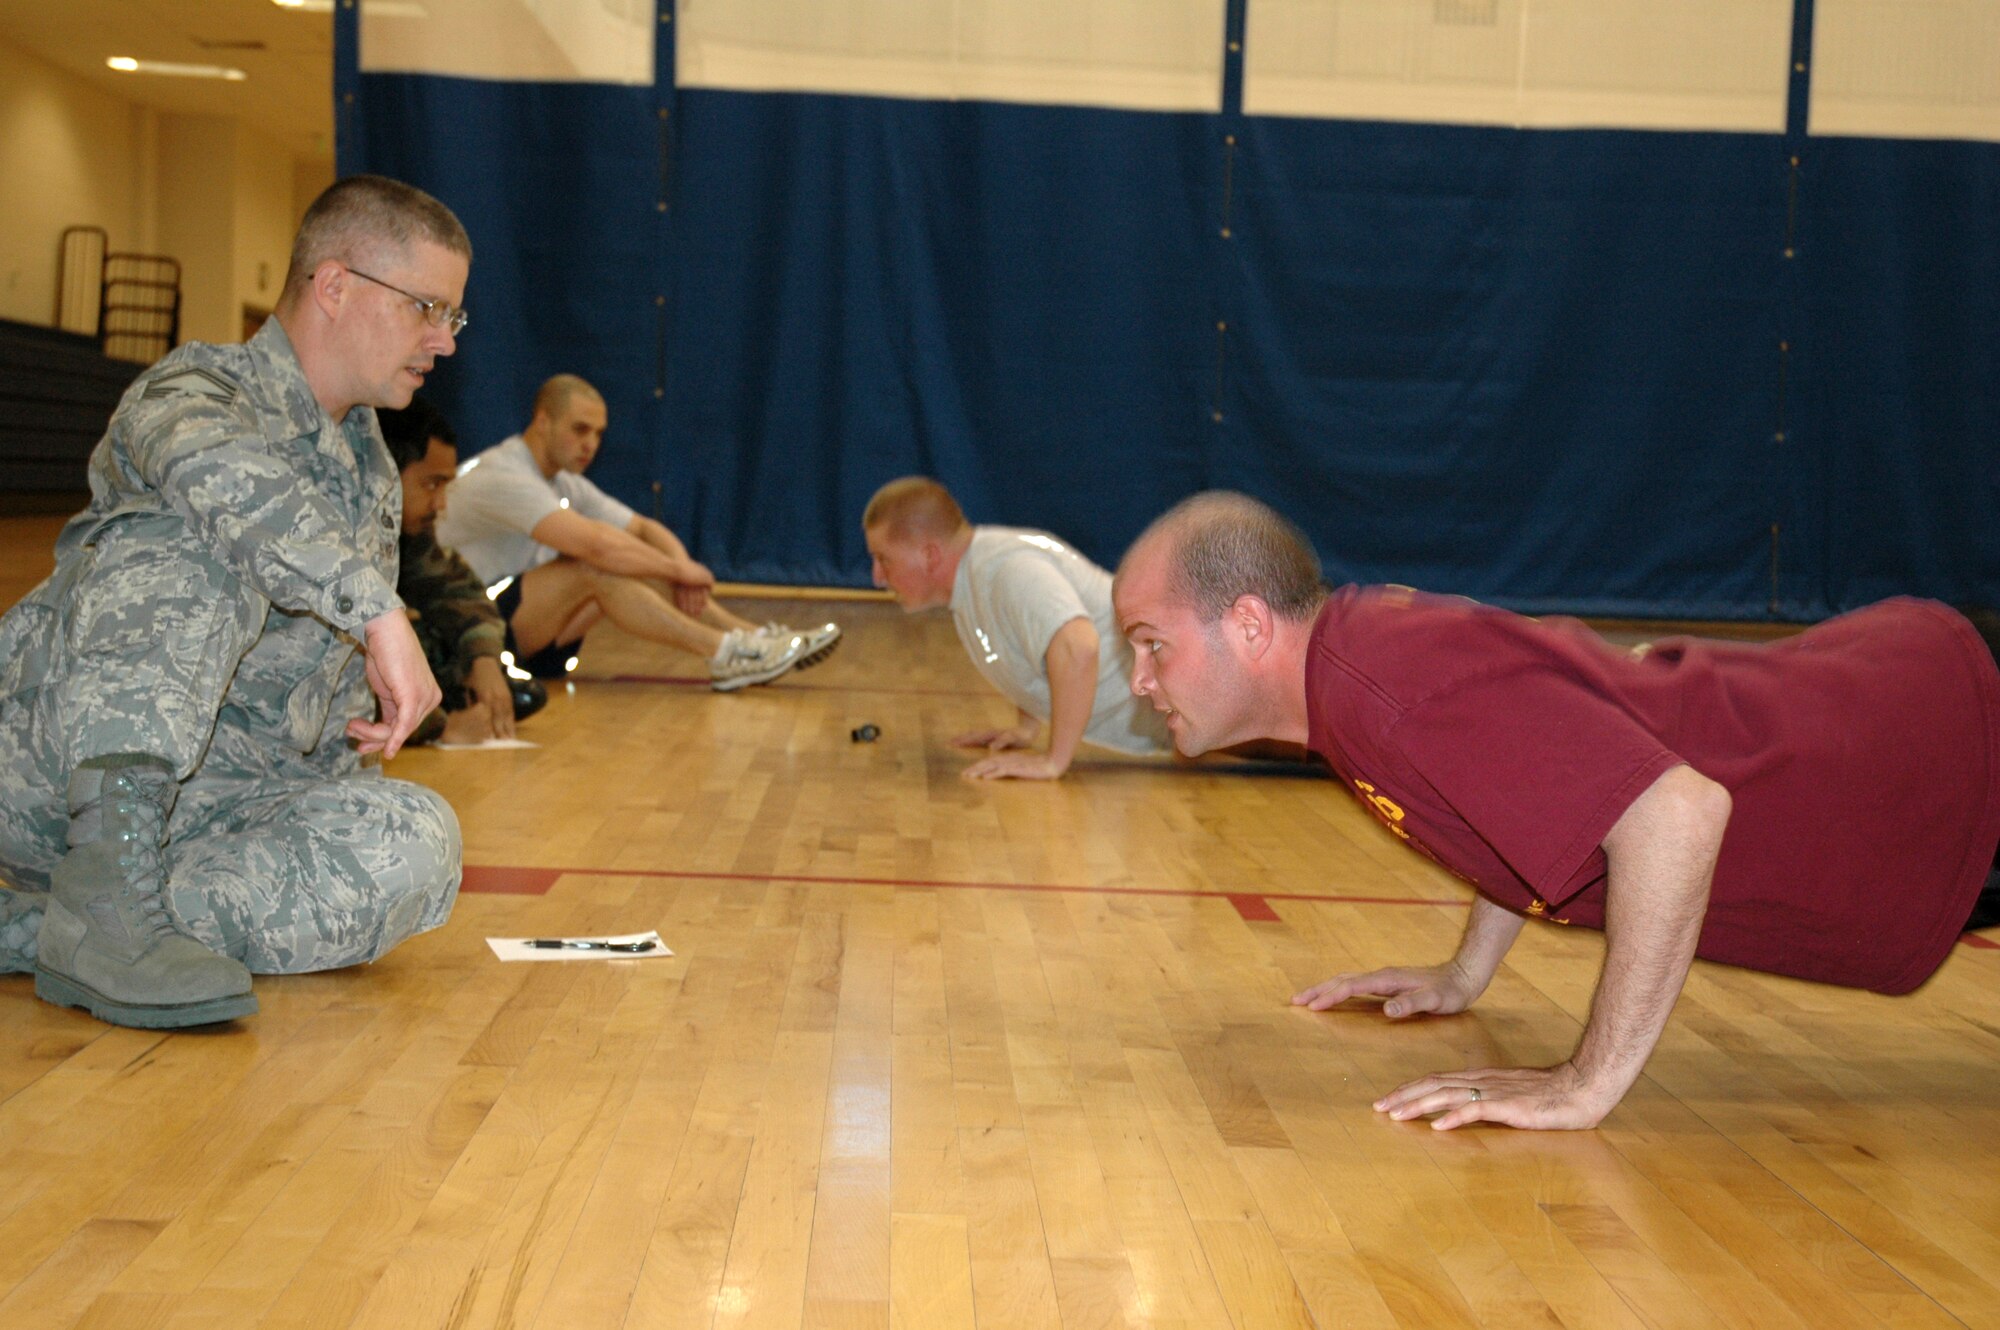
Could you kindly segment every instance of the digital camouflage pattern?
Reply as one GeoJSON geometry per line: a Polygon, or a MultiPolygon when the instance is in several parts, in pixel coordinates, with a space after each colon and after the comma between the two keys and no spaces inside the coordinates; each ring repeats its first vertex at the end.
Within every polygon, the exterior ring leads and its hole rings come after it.
{"type": "Polygon", "coordinates": [[[401,536],[398,594],[415,615],[414,629],[444,696],[442,706],[445,711],[461,711],[471,702],[466,685],[473,663],[482,656],[498,659],[504,647],[505,633],[503,619],[469,564],[456,552],[439,544],[433,533],[401,536]]]}
{"type": "MultiPolygon", "coordinates": [[[[56,571],[0,620],[0,870],[15,887],[41,889],[66,848],[68,775],[84,760],[120,753],[147,753],[172,763],[182,783],[166,845],[172,908],[188,933],[264,973],[322,969],[370,959],[447,917],[460,879],[459,829],[448,805],[430,790],[365,770],[343,737],[347,719],[374,712],[357,645],[367,620],[402,606],[395,593],[401,488],[370,409],[357,407],[337,426],[316,403],[283,328],[273,318],[245,345],[187,344],[148,370],[128,389],[90,461],[91,504],[58,537],[56,571]]],[[[17,934],[25,902],[11,901],[17,934]]]]}
{"type": "Polygon", "coordinates": [[[49,893],[40,891],[0,891],[0,973],[30,973],[35,969],[36,944],[41,918],[49,893]]]}

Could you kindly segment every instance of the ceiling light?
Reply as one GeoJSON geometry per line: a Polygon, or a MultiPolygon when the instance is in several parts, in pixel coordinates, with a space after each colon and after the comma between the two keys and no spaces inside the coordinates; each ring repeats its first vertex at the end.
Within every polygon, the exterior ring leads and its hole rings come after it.
{"type": "Polygon", "coordinates": [[[135,59],[130,57],[115,56],[107,59],[106,63],[112,70],[172,76],[220,79],[230,81],[244,81],[249,77],[243,70],[215,65],[189,64],[135,59]]]}

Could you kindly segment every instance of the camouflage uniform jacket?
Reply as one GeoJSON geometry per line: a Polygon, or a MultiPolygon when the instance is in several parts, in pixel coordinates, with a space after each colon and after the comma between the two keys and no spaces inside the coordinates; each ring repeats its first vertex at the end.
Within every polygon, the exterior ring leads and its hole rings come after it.
{"type": "Polygon", "coordinates": [[[126,391],[90,461],[91,505],[66,525],[57,542],[55,572],[0,621],[0,698],[57,686],[72,762],[110,751],[148,751],[172,759],[183,778],[199,765],[220,720],[253,749],[272,741],[298,754],[312,753],[345,719],[332,713],[337,694],[347,715],[361,714],[368,699],[354,651],[368,620],[401,607],[395,589],[402,489],[370,407],[355,407],[337,425],[315,399],[290,340],[275,317],[245,344],[184,344],[145,372],[126,391]]]}
{"type": "Polygon", "coordinates": [[[498,658],[503,651],[505,634],[502,617],[469,564],[454,551],[440,545],[432,532],[403,536],[400,541],[400,573],[396,589],[407,606],[416,613],[415,630],[438,681],[448,689],[463,685],[473,661],[482,656],[498,658]]]}

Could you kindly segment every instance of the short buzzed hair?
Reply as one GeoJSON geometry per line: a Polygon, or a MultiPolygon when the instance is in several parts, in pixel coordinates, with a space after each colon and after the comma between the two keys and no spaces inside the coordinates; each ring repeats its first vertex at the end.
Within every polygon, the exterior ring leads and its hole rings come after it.
{"type": "Polygon", "coordinates": [[[1168,594],[1195,611],[1202,622],[1215,623],[1242,595],[1257,595],[1281,619],[1296,622],[1315,618],[1326,597],[1320,562],[1302,531],[1269,506],[1240,493],[1213,490],[1184,499],[1150,525],[1133,547],[1152,541],[1162,541],[1168,564],[1168,594]]]}
{"type": "Polygon", "coordinates": [[[350,265],[371,263],[388,250],[405,252],[417,241],[428,241],[472,261],[472,246],[464,227],[448,207],[415,186],[377,175],[355,175],[340,180],[322,192],[308,208],[296,232],[281,301],[294,301],[302,295],[320,265],[330,259],[350,265]]]}
{"type": "Polygon", "coordinates": [[[392,459],[400,471],[423,460],[427,456],[430,442],[434,439],[456,450],[458,441],[455,432],[445,416],[432,404],[421,396],[414,396],[407,407],[400,409],[378,408],[377,413],[378,422],[392,459]]]}
{"type": "Polygon", "coordinates": [[[967,526],[963,512],[948,490],[936,480],[922,476],[906,476],[888,482],[873,495],[864,512],[862,522],[864,531],[882,529],[889,538],[899,542],[917,538],[944,540],[957,534],[967,526]]]}
{"type": "Polygon", "coordinates": [[[553,421],[562,415],[574,397],[581,395],[600,403],[604,400],[599,390],[581,376],[565,373],[552,376],[543,383],[536,393],[531,410],[531,418],[545,414],[553,421]]]}

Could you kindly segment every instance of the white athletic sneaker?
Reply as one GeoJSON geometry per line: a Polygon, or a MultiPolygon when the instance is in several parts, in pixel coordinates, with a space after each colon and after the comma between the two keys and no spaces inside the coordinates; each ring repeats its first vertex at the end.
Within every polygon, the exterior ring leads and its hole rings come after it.
{"type": "Polygon", "coordinates": [[[718,691],[733,691],[750,685],[770,682],[796,666],[805,649],[805,638],[795,634],[780,636],[758,631],[729,630],[709,664],[711,687],[718,691]]]}
{"type": "Polygon", "coordinates": [[[805,639],[806,649],[794,668],[805,669],[817,664],[830,656],[841,640],[842,632],[838,625],[830,622],[815,627],[795,628],[773,621],[764,625],[759,631],[765,634],[782,638],[795,635],[805,639]]]}

